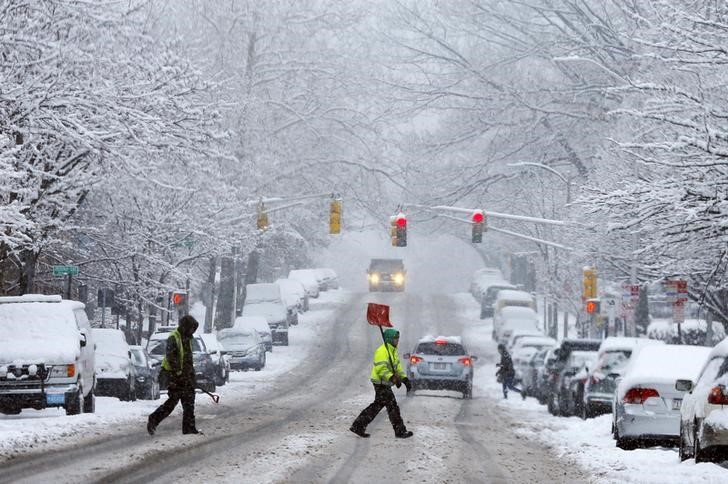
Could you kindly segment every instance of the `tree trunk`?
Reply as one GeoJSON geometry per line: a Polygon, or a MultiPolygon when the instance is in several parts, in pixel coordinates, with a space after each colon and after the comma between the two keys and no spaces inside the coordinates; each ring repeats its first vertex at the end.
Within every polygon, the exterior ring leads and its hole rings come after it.
{"type": "Polygon", "coordinates": [[[39,254],[30,250],[25,250],[21,253],[20,260],[21,264],[19,286],[20,294],[26,294],[35,292],[34,291],[36,267],[39,254]]]}

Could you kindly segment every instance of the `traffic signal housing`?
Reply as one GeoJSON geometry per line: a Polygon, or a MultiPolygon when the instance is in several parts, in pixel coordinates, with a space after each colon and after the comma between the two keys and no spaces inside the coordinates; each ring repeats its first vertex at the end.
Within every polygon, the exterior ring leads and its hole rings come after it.
{"type": "Polygon", "coordinates": [[[592,298],[587,300],[585,306],[586,312],[591,315],[595,315],[600,314],[600,301],[601,300],[592,298]]]}
{"type": "Polygon", "coordinates": [[[171,301],[174,306],[177,310],[180,316],[188,314],[189,308],[188,299],[188,295],[187,291],[183,290],[177,290],[171,293],[171,301]]]}
{"type": "Polygon", "coordinates": [[[269,225],[268,215],[264,205],[261,202],[258,206],[257,221],[257,230],[266,230],[269,225]]]}
{"type": "Polygon", "coordinates": [[[483,233],[484,229],[485,221],[484,215],[482,211],[477,211],[473,213],[472,220],[472,243],[482,243],[483,233]]]}
{"type": "Polygon", "coordinates": [[[583,268],[583,289],[582,296],[583,300],[585,300],[597,297],[597,269],[594,267],[588,266],[583,268]]]}
{"type": "Polygon", "coordinates": [[[407,247],[407,220],[404,214],[400,213],[395,217],[396,237],[396,247],[407,247]]]}
{"type": "Polygon", "coordinates": [[[342,200],[338,199],[332,199],[330,203],[330,234],[340,234],[341,230],[342,204],[342,200]]]}

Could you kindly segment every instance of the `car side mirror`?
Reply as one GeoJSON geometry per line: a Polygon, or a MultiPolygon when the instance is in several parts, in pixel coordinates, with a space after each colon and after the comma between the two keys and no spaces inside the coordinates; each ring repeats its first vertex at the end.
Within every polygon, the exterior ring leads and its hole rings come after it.
{"type": "Polygon", "coordinates": [[[676,390],[684,392],[690,392],[693,388],[693,382],[690,380],[685,380],[679,379],[678,381],[677,379],[675,386],[676,390]]]}
{"type": "Polygon", "coordinates": [[[470,357],[472,361],[476,361],[478,360],[478,356],[473,355],[471,356],[470,357]]]}
{"type": "Polygon", "coordinates": [[[405,359],[409,359],[411,355],[411,353],[406,353],[403,355],[405,359]]]}
{"type": "Polygon", "coordinates": [[[79,343],[80,343],[80,347],[84,348],[87,344],[87,338],[85,334],[81,333],[79,343]]]}

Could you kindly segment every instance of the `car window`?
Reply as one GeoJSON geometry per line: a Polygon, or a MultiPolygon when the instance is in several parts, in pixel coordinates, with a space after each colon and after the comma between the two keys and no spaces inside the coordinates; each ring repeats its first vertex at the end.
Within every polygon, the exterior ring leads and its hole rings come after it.
{"type": "MultiPolygon", "coordinates": [[[[148,351],[150,355],[159,356],[164,356],[166,351],[166,347],[167,339],[159,339],[157,340],[151,340],[148,345],[148,351]]],[[[200,339],[198,338],[192,338],[192,352],[204,352],[205,350],[200,339]]]]}
{"type": "Polygon", "coordinates": [[[450,356],[462,355],[466,354],[464,347],[462,345],[453,343],[439,344],[433,342],[419,343],[415,353],[427,355],[450,356]]]}
{"type": "Polygon", "coordinates": [[[138,366],[145,366],[147,365],[145,356],[143,351],[138,349],[131,349],[132,359],[133,365],[138,366]]]}
{"type": "Polygon", "coordinates": [[[631,350],[623,350],[619,351],[609,351],[603,354],[597,366],[600,371],[606,374],[619,371],[623,369],[629,361],[631,350]]]}
{"type": "Polygon", "coordinates": [[[88,328],[89,326],[89,322],[86,314],[84,310],[82,309],[75,309],[74,312],[75,317],[79,328],[88,328]]]}
{"type": "Polygon", "coordinates": [[[728,358],[722,357],[717,357],[710,360],[699,377],[696,383],[696,387],[712,386],[713,383],[717,377],[725,373],[725,371],[721,374],[720,370],[725,370],[727,366],[728,358]]]}

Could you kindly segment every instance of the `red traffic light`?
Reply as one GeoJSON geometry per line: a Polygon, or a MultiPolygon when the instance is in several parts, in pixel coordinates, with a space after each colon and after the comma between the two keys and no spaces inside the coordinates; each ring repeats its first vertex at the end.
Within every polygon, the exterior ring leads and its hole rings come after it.
{"type": "Polygon", "coordinates": [[[396,225],[400,227],[404,227],[407,225],[407,221],[405,217],[404,216],[400,216],[396,218],[396,225]]]}
{"type": "Polygon", "coordinates": [[[483,213],[478,211],[473,213],[472,220],[473,223],[480,223],[484,222],[484,217],[483,213]]]}
{"type": "Polygon", "coordinates": [[[172,298],[172,300],[173,304],[177,305],[181,305],[184,301],[185,295],[181,293],[173,293],[172,298]]]}

